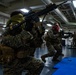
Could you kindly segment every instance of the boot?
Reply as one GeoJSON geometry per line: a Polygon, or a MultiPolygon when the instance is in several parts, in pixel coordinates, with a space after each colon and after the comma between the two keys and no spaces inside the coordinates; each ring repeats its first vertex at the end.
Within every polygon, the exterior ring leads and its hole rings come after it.
{"type": "Polygon", "coordinates": [[[41,56],[42,61],[45,62],[46,62],[45,57],[46,56],[41,56]]]}
{"type": "Polygon", "coordinates": [[[54,59],[53,57],[52,61],[60,62],[60,60],[58,59],[54,59]]]}

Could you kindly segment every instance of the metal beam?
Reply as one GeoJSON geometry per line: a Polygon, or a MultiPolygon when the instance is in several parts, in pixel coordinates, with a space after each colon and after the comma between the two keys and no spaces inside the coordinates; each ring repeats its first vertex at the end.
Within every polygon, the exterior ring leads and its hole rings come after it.
{"type": "MultiPolygon", "coordinates": [[[[76,21],[75,23],[73,22],[69,22],[68,20],[59,9],[55,9],[54,12],[62,19],[64,19],[62,20],[66,23],[64,24],[71,25],[75,25],[76,27],[76,21]]],[[[40,0],[43,2],[47,5],[47,4],[54,3],[50,0],[40,0]]],[[[71,3],[71,1],[67,1],[69,2],[65,2],[67,3],[71,3]]]]}
{"type": "Polygon", "coordinates": [[[71,0],[70,6],[72,11],[75,18],[76,20],[76,14],[73,7],[72,1],[71,0]]]}
{"type": "Polygon", "coordinates": [[[33,10],[40,10],[45,8],[45,5],[39,5],[37,6],[31,6],[30,8],[33,10]]]}
{"type": "MultiPolygon", "coordinates": [[[[68,20],[61,11],[57,8],[57,9],[54,10],[54,14],[55,13],[65,22],[63,23],[68,23],[68,20]]],[[[54,3],[50,0],[42,0],[42,3],[43,1],[46,5],[52,3],[54,3]]]]}
{"type": "Polygon", "coordinates": [[[8,5],[2,2],[0,2],[0,6],[1,5],[5,7],[9,6],[8,5]]]}
{"type": "Polygon", "coordinates": [[[33,0],[28,1],[30,0],[25,0],[21,1],[23,0],[19,1],[13,2],[10,4],[10,8],[9,6],[7,11],[10,10],[18,9],[23,8],[28,8],[32,6],[44,5],[43,4],[41,1],[35,0],[31,1],[33,0]]]}
{"type": "Polygon", "coordinates": [[[2,12],[0,12],[0,15],[8,18],[10,17],[10,15],[2,12]]]}

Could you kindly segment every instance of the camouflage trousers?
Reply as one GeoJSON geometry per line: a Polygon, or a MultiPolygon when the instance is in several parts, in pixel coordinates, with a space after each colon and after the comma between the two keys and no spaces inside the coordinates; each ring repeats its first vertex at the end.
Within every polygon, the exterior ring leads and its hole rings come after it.
{"type": "Polygon", "coordinates": [[[61,45],[57,44],[53,44],[55,45],[51,44],[51,42],[50,41],[46,41],[46,45],[48,50],[48,53],[41,56],[42,60],[45,62],[46,62],[45,58],[50,57],[54,56],[53,57],[53,59],[56,59],[54,60],[58,59],[59,56],[62,55],[62,49],[61,45]]]}
{"type": "Polygon", "coordinates": [[[45,58],[54,56],[55,52],[55,50],[53,46],[50,42],[46,42],[47,50],[48,48],[48,53],[41,56],[41,59],[45,62],[46,62],[45,58]]]}
{"type": "Polygon", "coordinates": [[[4,63],[3,68],[3,75],[22,75],[22,71],[27,70],[29,72],[25,75],[40,75],[41,72],[44,66],[44,65],[41,60],[33,58],[34,57],[28,57],[21,59],[17,59],[13,60],[10,64],[6,65],[4,63]]]}
{"type": "Polygon", "coordinates": [[[53,56],[55,53],[55,49],[53,45],[52,45],[50,41],[47,41],[46,44],[48,50],[48,54],[49,56],[53,56]]]}
{"type": "Polygon", "coordinates": [[[48,50],[48,54],[51,56],[53,56],[57,58],[62,54],[62,47],[61,43],[59,44],[56,43],[52,45],[49,41],[47,42],[46,43],[48,50]]]}
{"type": "Polygon", "coordinates": [[[57,59],[58,57],[62,55],[62,45],[60,44],[55,44],[53,45],[56,51],[55,55],[54,55],[53,59],[57,59]]]}
{"type": "Polygon", "coordinates": [[[53,45],[56,51],[59,52],[60,55],[62,52],[62,47],[61,43],[59,44],[55,44],[53,45]]]}

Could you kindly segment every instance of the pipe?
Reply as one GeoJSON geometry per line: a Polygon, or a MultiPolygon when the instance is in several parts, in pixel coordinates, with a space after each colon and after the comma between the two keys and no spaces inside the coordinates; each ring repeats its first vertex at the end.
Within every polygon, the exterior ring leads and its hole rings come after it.
{"type": "MultiPolygon", "coordinates": [[[[58,8],[53,11],[66,23],[68,23],[68,19],[63,15],[65,14],[62,14],[62,13],[58,8]]],[[[51,3],[54,3],[50,0],[40,0],[47,5],[51,3]]]]}
{"type": "MultiPolygon", "coordinates": [[[[64,24],[71,25],[76,25],[76,23],[70,22],[68,20],[61,11],[57,8],[57,9],[54,10],[54,12],[66,23],[64,24]]],[[[46,4],[44,5],[47,5],[51,3],[54,3],[50,0],[40,0],[44,3],[46,4]]],[[[65,3],[70,3],[70,1],[68,0],[69,1],[65,3]]]]}
{"type": "Polygon", "coordinates": [[[10,17],[10,15],[2,12],[0,12],[0,15],[8,18],[10,17]]]}

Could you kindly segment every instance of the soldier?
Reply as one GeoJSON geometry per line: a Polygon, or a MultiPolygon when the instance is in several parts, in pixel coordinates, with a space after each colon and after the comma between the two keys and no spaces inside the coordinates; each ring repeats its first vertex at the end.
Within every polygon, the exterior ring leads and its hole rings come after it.
{"type": "Polygon", "coordinates": [[[62,41],[61,43],[62,39],[63,34],[62,36],[63,32],[61,35],[60,28],[60,27],[58,23],[55,23],[53,27],[52,26],[53,35],[54,33],[54,37],[53,41],[54,39],[54,44],[53,45],[56,51],[55,55],[53,57],[52,61],[59,61],[58,58],[60,56],[64,56],[64,54],[62,54],[62,41]]]}
{"type": "Polygon", "coordinates": [[[46,45],[48,49],[48,54],[42,55],[41,57],[44,62],[46,62],[45,58],[48,57],[54,56],[53,57],[52,61],[59,61],[58,58],[60,55],[64,55],[62,53],[62,49],[61,40],[60,42],[61,38],[59,34],[59,28],[60,28],[58,24],[56,22],[52,27],[52,29],[48,31],[46,37],[45,36],[46,45]],[[56,51],[55,52],[55,50],[56,50],[56,51]]]}
{"type": "Polygon", "coordinates": [[[33,40],[33,36],[30,32],[25,30],[25,24],[23,24],[19,27],[15,29],[13,29],[13,25],[16,25],[21,22],[25,20],[24,19],[23,15],[20,11],[16,11],[12,13],[11,16],[10,20],[7,22],[7,27],[9,27],[9,29],[7,29],[7,30],[4,34],[3,38],[1,42],[2,45],[1,45],[0,49],[2,56],[1,56],[3,61],[2,65],[3,65],[3,74],[6,75],[21,75],[22,71],[24,70],[28,70],[28,71],[27,75],[40,75],[41,72],[44,66],[43,62],[40,60],[33,57],[32,56],[33,52],[34,54],[35,49],[36,48],[32,46],[33,40]],[[7,60],[6,63],[4,61],[7,60]]]}
{"type": "Polygon", "coordinates": [[[45,36],[44,39],[46,41],[46,45],[48,50],[48,53],[41,56],[41,59],[45,62],[46,62],[45,58],[48,57],[52,57],[55,53],[55,49],[52,44],[51,41],[52,41],[51,38],[53,38],[53,34],[51,30],[49,30],[45,36]]]}

